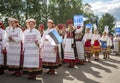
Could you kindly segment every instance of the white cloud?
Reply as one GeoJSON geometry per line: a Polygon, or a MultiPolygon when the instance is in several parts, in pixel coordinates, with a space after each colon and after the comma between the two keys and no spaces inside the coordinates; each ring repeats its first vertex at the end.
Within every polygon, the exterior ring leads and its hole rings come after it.
{"type": "Polygon", "coordinates": [[[120,17],[120,12],[119,13],[120,7],[120,0],[112,0],[110,1],[105,1],[107,2],[101,1],[97,1],[93,3],[88,3],[92,6],[92,10],[93,10],[95,14],[100,16],[105,13],[109,13],[116,17],[118,21],[119,20],[120,22],[120,18],[117,18],[120,17]],[[118,15],[119,15],[119,16],[118,16],[118,15]]]}

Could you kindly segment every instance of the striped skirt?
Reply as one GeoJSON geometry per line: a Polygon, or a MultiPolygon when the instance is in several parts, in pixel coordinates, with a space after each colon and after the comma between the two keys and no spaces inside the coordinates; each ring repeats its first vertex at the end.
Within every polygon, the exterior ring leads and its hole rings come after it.
{"type": "Polygon", "coordinates": [[[7,50],[7,62],[6,66],[8,70],[13,71],[22,69],[22,66],[20,65],[21,61],[21,55],[22,57],[21,52],[21,43],[13,42],[9,42],[9,48],[7,50]]]}
{"type": "Polygon", "coordinates": [[[87,40],[84,45],[85,49],[85,53],[92,53],[92,51],[91,40],[87,40]]]}
{"type": "Polygon", "coordinates": [[[101,48],[100,49],[100,44],[98,40],[95,40],[93,46],[93,52],[100,52],[101,48]]]}
{"type": "Polygon", "coordinates": [[[44,45],[41,51],[42,61],[43,68],[50,69],[55,69],[59,67],[60,65],[60,59],[58,49],[58,48],[57,46],[55,51],[55,46],[52,46],[49,41],[45,41],[44,44],[44,45]]]}
{"type": "Polygon", "coordinates": [[[40,56],[39,49],[35,43],[25,43],[24,54],[24,58],[23,69],[23,73],[26,74],[37,74],[35,75],[40,74],[42,73],[42,60],[40,56]]]}

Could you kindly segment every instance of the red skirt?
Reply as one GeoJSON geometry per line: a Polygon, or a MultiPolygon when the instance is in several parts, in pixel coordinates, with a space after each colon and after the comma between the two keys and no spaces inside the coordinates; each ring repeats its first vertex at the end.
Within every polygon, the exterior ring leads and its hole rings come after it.
{"type": "Polygon", "coordinates": [[[100,52],[100,48],[101,50],[100,45],[100,44],[98,40],[95,40],[93,46],[93,52],[100,52]]]}
{"type": "Polygon", "coordinates": [[[85,53],[92,53],[92,51],[91,40],[87,40],[85,43],[84,48],[85,46],[85,53]]]}

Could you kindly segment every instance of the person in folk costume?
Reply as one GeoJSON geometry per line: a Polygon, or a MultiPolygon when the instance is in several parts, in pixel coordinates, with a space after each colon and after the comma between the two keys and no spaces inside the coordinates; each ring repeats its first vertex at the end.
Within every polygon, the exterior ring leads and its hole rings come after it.
{"type": "Polygon", "coordinates": [[[105,27],[102,37],[100,38],[102,51],[103,53],[103,59],[105,59],[109,58],[110,45],[111,46],[112,46],[112,42],[110,38],[108,36],[108,29],[105,25],[105,27]]]}
{"type": "Polygon", "coordinates": [[[86,27],[86,33],[85,33],[83,38],[85,50],[85,54],[88,56],[86,57],[88,60],[88,62],[91,62],[92,50],[91,39],[92,41],[92,32],[90,32],[90,28],[88,27],[86,27]]]}
{"type": "MultiPolygon", "coordinates": [[[[60,32],[61,37],[64,39],[66,31],[66,24],[62,24],[62,28],[60,32]]],[[[62,57],[62,61],[64,64],[64,45],[62,41],[61,49],[62,48],[61,52],[62,56],[61,59],[62,57]]]]}
{"type": "Polygon", "coordinates": [[[42,37],[41,42],[41,46],[40,44],[41,50],[42,60],[43,64],[43,68],[48,69],[47,74],[55,74],[55,69],[57,69],[60,65],[60,60],[58,50],[58,45],[52,45],[46,37],[51,30],[56,30],[53,26],[54,23],[53,22],[50,18],[47,22],[48,29],[45,31],[42,37]]]}
{"type": "MultiPolygon", "coordinates": [[[[5,29],[5,31],[7,31],[11,29],[12,27],[12,22],[14,18],[10,17],[8,19],[8,25],[5,29]]],[[[8,42],[6,42],[6,46],[7,46],[5,50],[4,51],[5,62],[5,66],[6,66],[7,62],[7,50],[6,50],[8,47],[8,42]]],[[[7,67],[5,67],[5,68],[6,68],[7,67]]]]}
{"type": "Polygon", "coordinates": [[[41,36],[39,35],[41,35],[39,31],[36,29],[35,30],[36,25],[36,21],[32,18],[30,18],[28,22],[27,28],[24,32],[24,36],[23,47],[24,55],[23,70],[23,74],[27,74],[28,75],[28,79],[36,79],[38,75],[39,76],[42,72],[42,60],[40,54],[40,46],[39,48],[40,44],[41,36]]]}
{"type": "Polygon", "coordinates": [[[40,24],[38,28],[39,32],[40,30],[41,36],[42,38],[43,35],[45,26],[43,25],[45,24],[40,24]]]}
{"type": "Polygon", "coordinates": [[[23,32],[30,27],[28,26],[29,24],[28,25],[29,21],[29,20],[28,18],[25,22],[25,26],[22,28],[23,32]]]}
{"type": "Polygon", "coordinates": [[[6,64],[5,63],[6,59],[5,61],[6,57],[5,58],[6,55],[6,40],[5,42],[6,35],[6,31],[4,30],[4,26],[2,22],[0,20],[0,75],[3,74],[4,74],[4,69],[6,64]]]}
{"type": "Polygon", "coordinates": [[[82,65],[83,64],[87,61],[85,59],[84,48],[84,44],[82,40],[83,36],[83,33],[82,32],[84,28],[84,25],[80,25],[82,26],[77,26],[76,28],[75,35],[76,45],[78,58],[78,62],[77,63],[82,65]]]}
{"type": "Polygon", "coordinates": [[[108,36],[107,48],[107,52],[106,59],[109,59],[110,58],[111,48],[113,44],[112,39],[111,40],[110,36],[108,36]]]}
{"type": "Polygon", "coordinates": [[[5,30],[9,30],[7,29],[12,28],[12,24],[11,21],[15,18],[10,18],[12,17],[8,18],[8,25],[5,30]]]}
{"type": "MultiPolygon", "coordinates": [[[[63,43],[62,43],[60,44],[59,45],[59,54],[61,63],[61,65],[64,59],[64,52],[63,43]]],[[[57,27],[58,32],[63,40],[64,37],[64,25],[62,24],[58,24],[57,27]]]]}
{"type": "Polygon", "coordinates": [[[18,20],[17,20],[14,18],[13,17],[10,21],[11,23],[11,27],[10,27],[6,29],[7,35],[6,40],[8,43],[9,44],[7,50],[7,64],[6,65],[8,70],[10,71],[14,71],[15,72],[11,75],[15,75],[17,77],[22,75],[21,68],[22,70],[22,66],[21,62],[22,64],[21,56],[22,58],[21,51],[22,53],[21,48],[21,43],[23,40],[23,33],[21,29],[17,27],[18,20]]]}
{"type": "Polygon", "coordinates": [[[66,31],[63,43],[64,43],[64,62],[65,62],[69,63],[68,67],[73,68],[74,68],[76,62],[77,52],[76,48],[75,35],[75,28],[74,28],[72,20],[68,20],[67,22],[68,26],[67,31],[66,31]]]}
{"type": "Polygon", "coordinates": [[[95,60],[98,61],[99,59],[99,54],[101,50],[100,35],[98,33],[97,27],[94,23],[94,32],[92,36],[92,40],[91,43],[93,48],[93,52],[95,56],[95,60]]]}

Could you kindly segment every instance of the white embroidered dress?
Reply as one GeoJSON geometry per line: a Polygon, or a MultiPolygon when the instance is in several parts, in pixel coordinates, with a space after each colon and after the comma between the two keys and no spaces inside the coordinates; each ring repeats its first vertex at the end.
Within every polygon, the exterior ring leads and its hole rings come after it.
{"type": "Polygon", "coordinates": [[[28,68],[39,68],[40,66],[40,54],[39,51],[40,53],[39,46],[34,42],[37,41],[38,41],[38,44],[40,44],[41,36],[40,32],[36,29],[34,27],[32,30],[28,29],[27,28],[24,32],[24,40],[23,44],[24,54],[24,60],[23,67],[28,68]]]}
{"type": "Polygon", "coordinates": [[[23,33],[21,29],[20,28],[16,28],[14,29],[11,27],[10,27],[6,29],[7,34],[7,39],[6,39],[9,45],[8,44],[7,53],[7,65],[14,66],[20,66],[20,57],[21,47],[21,43],[23,39],[23,33]],[[12,37],[13,41],[9,41],[9,38],[8,37],[12,37]]]}
{"type": "Polygon", "coordinates": [[[2,53],[1,54],[2,48],[3,50],[6,46],[5,37],[6,39],[6,31],[0,28],[0,41],[1,39],[0,44],[0,65],[3,65],[4,63],[4,57],[2,53]]]}

